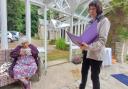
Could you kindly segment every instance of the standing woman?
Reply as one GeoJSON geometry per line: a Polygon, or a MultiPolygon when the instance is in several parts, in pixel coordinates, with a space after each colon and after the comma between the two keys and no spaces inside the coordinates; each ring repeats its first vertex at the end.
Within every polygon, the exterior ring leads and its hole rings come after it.
{"type": "Polygon", "coordinates": [[[89,68],[91,68],[91,78],[93,86],[93,89],[100,89],[100,83],[99,76],[102,63],[103,59],[102,58],[102,54],[104,50],[108,35],[110,27],[110,23],[107,17],[103,16],[102,12],[103,14],[101,3],[98,1],[92,1],[89,5],[89,9],[88,11],[91,18],[92,18],[88,25],[88,27],[92,23],[97,20],[98,21],[97,28],[96,28],[98,32],[99,33],[97,38],[94,42],[89,45],[85,44],[87,43],[83,43],[83,44],[80,48],[82,49],[83,53],[83,61],[81,73],[82,75],[81,85],[80,83],[79,89],[85,89],[89,68]]]}

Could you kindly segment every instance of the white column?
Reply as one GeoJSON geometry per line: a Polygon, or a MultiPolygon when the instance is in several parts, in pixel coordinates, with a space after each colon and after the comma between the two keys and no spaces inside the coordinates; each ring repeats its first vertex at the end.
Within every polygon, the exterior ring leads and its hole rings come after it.
{"type": "Polygon", "coordinates": [[[56,41],[56,27],[54,30],[54,38],[56,41]]]}
{"type": "Polygon", "coordinates": [[[57,40],[59,36],[60,37],[59,33],[59,29],[57,29],[57,34],[56,36],[57,40]]]}
{"type": "Polygon", "coordinates": [[[56,41],[56,37],[55,30],[56,30],[55,28],[53,34],[54,34],[54,38],[56,41]]]}
{"type": "Polygon", "coordinates": [[[57,39],[57,31],[58,29],[56,27],[55,32],[55,39],[57,39]]]}
{"type": "Polygon", "coordinates": [[[78,35],[78,30],[77,25],[75,25],[76,35],[78,35]]]}
{"type": "Polygon", "coordinates": [[[82,25],[80,23],[80,36],[82,33],[82,25]]]}
{"type": "Polygon", "coordinates": [[[81,24],[81,35],[83,32],[83,28],[84,30],[83,25],[83,24],[81,24]]]}
{"type": "Polygon", "coordinates": [[[31,41],[31,5],[30,0],[26,0],[25,4],[26,4],[25,8],[26,6],[26,35],[30,43],[31,41]]]}
{"type": "MultiPolygon", "coordinates": [[[[70,39],[70,53],[69,57],[70,55],[69,59],[70,63],[72,60],[72,51],[73,53],[72,46],[72,41],[70,39]]],[[[73,16],[71,16],[70,23],[70,32],[73,33],[73,16]]]]}
{"type": "Polygon", "coordinates": [[[84,24],[84,31],[86,28],[86,24],[84,24]]]}
{"type": "Polygon", "coordinates": [[[81,34],[81,22],[80,24],[80,36],[81,34]]]}
{"type": "Polygon", "coordinates": [[[75,35],[77,35],[77,26],[75,25],[74,24],[75,28],[75,35]]]}
{"type": "MultiPolygon", "coordinates": [[[[61,29],[59,27],[58,32],[58,37],[61,38],[61,29]]],[[[63,38],[63,35],[62,36],[63,38]]]]}
{"type": "Polygon", "coordinates": [[[45,55],[45,72],[47,69],[47,33],[48,35],[47,30],[47,7],[45,5],[44,14],[44,18],[45,26],[44,24],[45,32],[45,38],[44,43],[45,55]]]}
{"type": "Polygon", "coordinates": [[[57,35],[57,39],[58,37],[61,38],[60,29],[59,27],[57,35]]]}
{"type": "Polygon", "coordinates": [[[80,34],[80,18],[78,21],[78,30],[77,31],[79,36],[80,34]]]}
{"type": "Polygon", "coordinates": [[[76,36],[76,25],[74,25],[74,29],[75,33],[74,33],[76,36]]]}
{"type": "Polygon", "coordinates": [[[65,27],[65,41],[68,42],[68,37],[66,31],[67,31],[67,27],[65,27]]]}
{"type": "Polygon", "coordinates": [[[8,45],[7,32],[7,1],[5,0],[0,0],[0,9],[1,13],[0,13],[1,27],[0,26],[1,33],[1,49],[8,49],[8,45]]]}

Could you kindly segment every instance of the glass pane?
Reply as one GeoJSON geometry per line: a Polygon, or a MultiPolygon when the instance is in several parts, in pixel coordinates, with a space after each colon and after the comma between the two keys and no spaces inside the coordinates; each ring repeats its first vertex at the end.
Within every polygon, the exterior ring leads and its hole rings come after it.
{"type": "Polygon", "coordinates": [[[64,1],[66,0],[64,0],[62,4],[63,8],[69,7],[68,6],[68,4],[64,1]]]}
{"type": "Polygon", "coordinates": [[[80,15],[82,11],[87,8],[88,2],[89,1],[85,1],[85,2],[80,4],[75,11],[75,13],[79,15],[79,13],[80,15]]]}
{"type": "Polygon", "coordinates": [[[47,5],[51,3],[55,2],[55,0],[43,0],[43,3],[47,4],[47,5]]]}
{"type": "Polygon", "coordinates": [[[82,16],[87,16],[88,14],[88,10],[86,9],[82,14],[82,16]]]}
{"type": "Polygon", "coordinates": [[[82,13],[81,12],[84,8],[84,4],[82,5],[81,5],[74,11],[78,14],[82,13]]]}

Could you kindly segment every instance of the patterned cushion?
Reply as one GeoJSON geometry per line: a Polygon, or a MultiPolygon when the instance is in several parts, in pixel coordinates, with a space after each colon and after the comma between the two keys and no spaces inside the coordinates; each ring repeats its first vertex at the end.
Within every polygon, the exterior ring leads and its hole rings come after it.
{"type": "Polygon", "coordinates": [[[5,61],[5,50],[0,50],[0,65],[2,65],[5,61]]]}
{"type": "MultiPolygon", "coordinates": [[[[10,75],[6,72],[5,72],[1,74],[0,75],[0,87],[10,84],[16,82],[16,80],[15,80],[9,76],[10,75]]],[[[0,50],[0,67],[3,63],[12,61],[10,55],[10,51],[11,53],[12,49],[9,49],[5,50],[0,50]]]]}
{"type": "Polygon", "coordinates": [[[9,77],[8,73],[4,72],[3,74],[0,74],[0,87],[10,84],[16,82],[16,80],[12,79],[14,78],[9,77]]]}

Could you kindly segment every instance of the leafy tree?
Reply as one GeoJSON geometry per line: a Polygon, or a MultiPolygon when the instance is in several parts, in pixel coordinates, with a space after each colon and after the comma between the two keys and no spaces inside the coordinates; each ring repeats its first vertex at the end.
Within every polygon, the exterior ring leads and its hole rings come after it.
{"type": "Polygon", "coordinates": [[[117,29],[117,33],[119,38],[122,42],[123,43],[122,48],[121,52],[122,50],[121,57],[122,62],[124,62],[124,59],[126,59],[126,54],[127,56],[126,51],[128,50],[124,47],[128,47],[126,45],[126,41],[128,38],[128,28],[121,26],[121,27],[117,29]]]}
{"type": "Polygon", "coordinates": [[[8,20],[8,28],[9,32],[11,30],[19,31],[23,30],[23,24],[22,21],[23,23],[22,15],[23,11],[24,13],[23,2],[22,4],[20,0],[7,0],[7,6],[8,20]]]}
{"type": "MultiPolygon", "coordinates": [[[[7,4],[8,20],[8,30],[10,31],[14,30],[12,31],[17,31],[21,32],[25,34],[25,23],[26,25],[25,20],[25,4],[24,0],[7,0],[7,4]]],[[[34,36],[38,31],[38,18],[42,18],[43,20],[43,15],[41,16],[38,15],[38,9],[40,8],[34,5],[31,5],[31,35],[34,36]]],[[[59,17],[59,13],[55,11],[49,10],[48,9],[48,13],[47,16],[49,21],[50,19],[59,17]]]]}
{"type": "Polygon", "coordinates": [[[36,32],[37,34],[38,30],[38,17],[39,19],[38,12],[38,7],[33,5],[31,5],[31,22],[32,20],[31,25],[32,25],[31,28],[32,32],[31,30],[31,35],[34,36],[36,32]]]}
{"type": "Polygon", "coordinates": [[[124,13],[128,15],[128,0],[112,0],[112,3],[111,3],[114,9],[119,8],[121,8],[124,13]]]}
{"type": "Polygon", "coordinates": [[[54,11],[52,10],[48,10],[47,14],[48,20],[55,19],[59,18],[59,12],[54,11]]]}
{"type": "Polygon", "coordinates": [[[113,21],[117,23],[116,30],[116,32],[118,36],[118,37],[120,40],[124,40],[128,39],[128,28],[127,23],[128,23],[127,19],[128,13],[128,0],[113,0],[111,4],[112,4],[114,13],[115,14],[113,18],[116,19],[113,21]],[[115,17],[117,18],[114,18],[115,17]]]}
{"type": "Polygon", "coordinates": [[[117,29],[117,33],[120,40],[127,40],[128,38],[128,28],[124,27],[120,27],[117,29]]]}
{"type": "Polygon", "coordinates": [[[128,0],[112,0],[111,5],[113,9],[113,10],[108,13],[107,16],[108,16],[110,20],[112,25],[111,26],[111,31],[110,29],[111,33],[109,39],[111,42],[113,39],[113,42],[117,41],[121,41],[122,42],[122,46],[121,53],[122,51],[121,56],[121,60],[124,60],[125,56],[125,53],[126,41],[128,38],[128,24],[127,26],[128,20],[127,21],[128,13],[128,0]]]}

